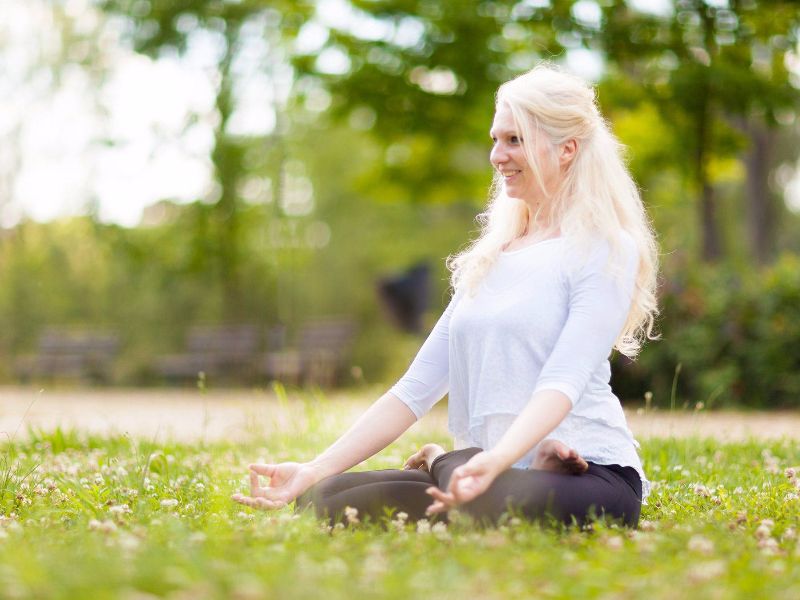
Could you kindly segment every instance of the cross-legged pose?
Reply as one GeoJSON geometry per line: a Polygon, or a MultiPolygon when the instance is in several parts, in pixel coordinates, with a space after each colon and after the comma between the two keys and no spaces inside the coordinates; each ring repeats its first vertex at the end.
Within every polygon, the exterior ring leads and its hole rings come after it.
{"type": "Polygon", "coordinates": [[[412,520],[458,508],[478,519],[493,522],[507,511],[533,519],[550,517],[570,524],[603,514],[635,527],[649,485],[619,401],[610,388],[609,354],[614,349],[632,358],[653,331],[657,248],[638,190],[624,166],[621,147],[598,110],[594,89],[581,79],[543,65],[502,85],[497,92],[490,158],[495,174],[489,205],[480,218],[482,232],[467,249],[449,259],[454,296],[404,376],[380,398],[336,442],[311,462],[250,465],[251,495],[235,494],[232,499],[252,507],[277,508],[294,501],[336,521],[348,506],[359,510],[359,517],[381,518],[390,510],[406,512],[412,520]],[[448,415],[456,449],[450,453],[430,443],[408,459],[404,469],[344,473],[398,438],[448,392],[448,415]]]}

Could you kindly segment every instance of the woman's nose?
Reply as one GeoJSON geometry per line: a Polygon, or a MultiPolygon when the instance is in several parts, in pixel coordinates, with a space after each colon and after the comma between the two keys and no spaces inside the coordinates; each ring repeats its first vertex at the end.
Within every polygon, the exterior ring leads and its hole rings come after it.
{"type": "Polygon", "coordinates": [[[503,149],[501,144],[499,142],[493,146],[489,156],[491,164],[496,167],[502,163],[506,162],[507,158],[507,153],[503,149]]]}

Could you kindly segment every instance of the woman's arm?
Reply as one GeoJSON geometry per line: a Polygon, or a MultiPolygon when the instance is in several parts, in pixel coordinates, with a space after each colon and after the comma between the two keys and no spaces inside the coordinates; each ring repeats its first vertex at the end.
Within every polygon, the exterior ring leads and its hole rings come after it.
{"type": "Polygon", "coordinates": [[[534,395],[494,448],[476,455],[470,461],[454,470],[446,492],[432,486],[427,491],[435,499],[427,512],[431,514],[445,511],[457,505],[470,501],[485,492],[498,475],[509,468],[543,439],[563,420],[572,408],[572,403],[566,395],[557,390],[541,390],[534,395]]]}
{"type": "Polygon", "coordinates": [[[407,405],[391,393],[386,393],[370,406],[343,435],[319,456],[307,463],[290,462],[275,464],[249,464],[250,486],[250,495],[234,494],[231,498],[235,501],[254,508],[275,509],[287,505],[321,480],[344,471],[352,467],[382,450],[409,428],[416,420],[415,415],[407,405]],[[262,487],[258,476],[269,477],[269,484],[262,487]]]}
{"type": "Polygon", "coordinates": [[[292,501],[319,481],[348,469],[379,452],[395,440],[447,393],[449,365],[448,351],[449,321],[456,301],[454,297],[423,345],[406,373],[391,390],[379,398],[341,437],[319,456],[307,463],[292,463],[250,465],[250,496],[235,493],[231,499],[246,505],[261,508],[278,508],[292,501]],[[269,486],[261,487],[258,476],[269,477],[269,486]]]}
{"type": "Polygon", "coordinates": [[[398,438],[416,421],[416,416],[406,404],[389,391],[371,405],[343,435],[327,449],[308,464],[317,474],[317,481],[345,471],[381,451],[398,438]]]}
{"type": "Polygon", "coordinates": [[[533,396],[526,406],[499,441],[495,447],[488,452],[499,473],[509,468],[541,441],[560,424],[572,408],[572,404],[567,396],[561,392],[554,390],[541,390],[533,396]]]}
{"type": "Polygon", "coordinates": [[[320,479],[343,472],[380,451],[394,441],[446,394],[448,387],[449,361],[448,347],[449,341],[449,322],[459,296],[455,295],[427,338],[404,376],[363,414],[344,435],[309,464],[319,474],[320,479]]]}

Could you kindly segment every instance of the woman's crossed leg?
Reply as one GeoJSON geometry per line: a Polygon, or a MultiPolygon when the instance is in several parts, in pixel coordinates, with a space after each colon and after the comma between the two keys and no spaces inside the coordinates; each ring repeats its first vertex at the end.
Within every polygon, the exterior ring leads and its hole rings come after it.
{"type": "MultiPolygon", "coordinates": [[[[579,475],[538,469],[511,469],[499,475],[484,494],[460,507],[461,511],[480,521],[494,523],[505,513],[510,512],[532,519],[551,517],[565,523],[575,522],[582,524],[595,515],[621,519],[626,525],[635,526],[638,522],[641,500],[641,484],[635,471],[629,467],[603,466],[589,463],[586,471],[579,475]]],[[[425,511],[432,501],[426,491],[431,485],[446,490],[453,470],[481,451],[477,447],[440,454],[430,463],[430,472],[417,469],[371,471],[340,474],[321,481],[298,499],[297,510],[312,507],[319,518],[328,518],[333,522],[343,520],[346,506],[357,509],[359,518],[378,521],[386,516],[387,511],[405,512],[410,520],[426,518],[425,511]]]]}

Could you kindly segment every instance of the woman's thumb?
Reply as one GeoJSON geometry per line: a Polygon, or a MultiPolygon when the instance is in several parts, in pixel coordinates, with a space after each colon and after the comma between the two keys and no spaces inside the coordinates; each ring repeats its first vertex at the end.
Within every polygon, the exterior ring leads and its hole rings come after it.
{"type": "Polygon", "coordinates": [[[262,476],[272,477],[276,469],[276,465],[270,464],[250,464],[249,469],[262,476]]]}

